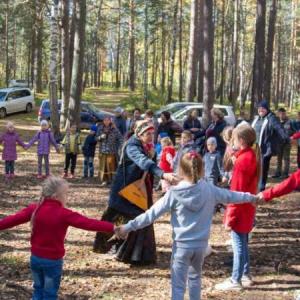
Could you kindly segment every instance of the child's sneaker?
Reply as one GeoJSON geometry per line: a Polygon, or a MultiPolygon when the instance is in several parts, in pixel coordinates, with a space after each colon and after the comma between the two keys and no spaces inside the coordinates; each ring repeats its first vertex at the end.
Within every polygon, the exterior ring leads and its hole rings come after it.
{"type": "Polygon", "coordinates": [[[74,173],[73,175],[72,173],[70,176],[71,179],[74,179],[75,177],[74,173]]]}
{"type": "Polygon", "coordinates": [[[254,283],[251,277],[252,276],[247,275],[243,275],[242,279],[241,280],[242,286],[245,287],[249,287],[253,286],[254,283]]]}
{"type": "Polygon", "coordinates": [[[37,177],[37,179],[43,179],[43,176],[40,174],[38,174],[37,177]]]}
{"type": "Polygon", "coordinates": [[[229,278],[227,279],[221,283],[215,285],[215,290],[222,291],[239,291],[243,289],[242,285],[240,283],[232,281],[232,280],[233,279],[229,278]]]}
{"type": "Polygon", "coordinates": [[[68,178],[68,173],[66,172],[64,172],[62,177],[64,178],[68,178]]]}

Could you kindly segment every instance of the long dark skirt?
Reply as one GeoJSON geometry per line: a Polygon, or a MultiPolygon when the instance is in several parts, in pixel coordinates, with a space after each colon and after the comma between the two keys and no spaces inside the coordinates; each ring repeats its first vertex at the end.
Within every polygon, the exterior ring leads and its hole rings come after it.
{"type": "MultiPolygon", "coordinates": [[[[116,255],[117,260],[127,263],[137,265],[148,265],[156,262],[156,245],[153,224],[142,229],[130,233],[125,241],[115,241],[109,242],[109,240],[113,235],[113,234],[97,232],[94,244],[94,251],[100,253],[105,253],[109,252],[113,245],[116,245],[117,252],[116,255]]],[[[136,217],[138,215],[126,215],[112,208],[108,207],[104,213],[101,220],[111,222],[118,226],[126,223],[136,217]]],[[[153,182],[147,177],[146,187],[147,185],[148,203],[148,207],[152,206],[153,203],[152,198],[152,192],[153,182]]]]}

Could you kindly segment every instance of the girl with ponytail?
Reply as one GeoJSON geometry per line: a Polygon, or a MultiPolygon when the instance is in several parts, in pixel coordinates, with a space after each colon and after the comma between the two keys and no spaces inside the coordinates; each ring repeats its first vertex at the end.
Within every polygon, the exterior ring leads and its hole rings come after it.
{"type": "Polygon", "coordinates": [[[164,196],[159,200],[148,210],[126,224],[116,229],[116,236],[124,239],[128,233],[145,227],[151,224],[159,217],[167,212],[171,212],[171,222],[173,233],[173,240],[171,271],[172,300],[183,300],[184,296],[187,279],[189,284],[189,291],[190,299],[197,300],[201,299],[201,273],[209,238],[212,219],[216,205],[223,203],[239,203],[253,201],[257,198],[247,193],[230,192],[232,191],[219,188],[209,183],[202,179],[203,169],[203,165],[201,157],[197,152],[193,151],[183,154],[180,160],[178,175],[181,179],[178,185],[170,188],[164,196]]]}

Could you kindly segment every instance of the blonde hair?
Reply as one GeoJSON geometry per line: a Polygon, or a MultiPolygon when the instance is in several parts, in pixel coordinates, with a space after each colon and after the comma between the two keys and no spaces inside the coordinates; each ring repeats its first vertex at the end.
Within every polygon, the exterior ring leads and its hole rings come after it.
{"type": "Polygon", "coordinates": [[[189,131],[188,130],[184,130],[181,134],[181,136],[185,135],[186,136],[190,139],[194,138],[193,137],[193,134],[189,131]]]}
{"type": "Polygon", "coordinates": [[[257,164],[257,174],[258,178],[260,178],[261,172],[261,157],[260,148],[258,144],[256,142],[256,133],[254,129],[249,125],[245,124],[238,126],[233,130],[233,138],[235,138],[242,139],[247,146],[253,148],[255,152],[256,156],[257,164]]]}
{"type": "Polygon", "coordinates": [[[222,132],[222,134],[221,134],[223,139],[226,143],[227,144],[232,144],[232,136],[234,128],[233,126],[226,126],[222,132]]]}
{"type": "Polygon", "coordinates": [[[170,138],[169,137],[165,137],[160,140],[162,146],[173,146],[173,144],[170,138]]]}
{"type": "Polygon", "coordinates": [[[224,113],[218,108],[213,108],[211,109],[211,113],[212,113],[218,117],[220,119],[224,119],[224,113]]]}
{"type": "Polygon", "coordinates": [[[186,153],[181,157],[180,164],[180,173],[186,176],[191,179],[194,184],[198,182],[198,180],[202,177],[203,169],[203,162],[201,157],[197,152],[193,151],[191,152],[186,153]]]}
{"type": "Polygon", "coordinates": [[[37,212],[43,202],[45,198],[53,197],[61,186],[68,186],[68,182],[62,178],[53,176],[49,176],[42,184],[41,193],[40,200],[39,200],[36,208],[32,215],[31,220],[31,227],[33,227],[34,223],[34,219],[37,212]]]}
{"type": "Polygon", "coordinates": [[[14,129],[14,123],[10,121],[9,120],[6,124],[6,128],[9,129],[7,128],[13,127],[14,129]]]}

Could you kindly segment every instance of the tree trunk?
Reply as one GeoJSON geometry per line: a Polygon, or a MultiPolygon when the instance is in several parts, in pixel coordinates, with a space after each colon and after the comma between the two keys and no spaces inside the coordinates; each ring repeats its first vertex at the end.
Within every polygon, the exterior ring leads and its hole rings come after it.
{"type": "Polygon", "coordinates": [[[116,88],[119,88],[120,86],[120,57],[121,39],[121,0],[118,0],[118,7],[119,11],[118,16],[118,27],[117,40],[117,44],[116,61],[116,88]]]}
{"type": "Polygon", "coordinates": [[[203,117],[202,121],[204,128],[208,125],[211,118],[210,113],[214,103],[214,33],[213,10],[213,0],[204,0],[204,10],[203,8],[204,16],[204,22],[203,26],[204,40],[203,38],[204,44],[204,77],[203,100],[203,117]]]}
{"type": "Polygon", "coordinates": [[[199,31],[198,22],[198,0],[193,0],[191,1],[190,24],[190,32],[189,53],[188,64],[186,84],[186,101],[193,101],[196,94],[197,69],[198,55],[197,55],[199,31]]]}
{"type": "Polygon", "coordinates": [[[263,96],[264,71],[265,61],[265,27],[266,5],[266,0],[257,0],[257,6],[256,27],[255,46],[255,50],[253,68],[252,94],[251,101],[251,108],[250,110],[251,116],[252,119],[254,115],[255,106],[258,102],[262,100],[263,96]]]}
{"type": "Polygon", "coordinates": [[[83,75],[84,59],[85,37],[86,11],[86,0],[74,0],[75,10],[75,25],[74,44],[73,65],[72,69],[71,86],[70,96],[69,111],[69,118],[68,118],[70,125],[75,124],[79,126],[80,121],[80,117],[82,88],[83,75]]]}
{"type": "Polygon", "coordinates": [[[198,6],[198,11],[199,11],[198,15],[199,19],[198,23],[199,27],[199,33],[198,40],[199,38],[198,57],[198,78],[197,97],[197,101],[201,103],[202,101],[203,103],[203,90],[204,70],[204,36],[203,32],[204,26],[204,16],[203,12],[204,6],[204,0],[199,0],[198,6]]]}
{"type": "Polygon", "coordinates": [[[163,94],[165,93],[165,89],[166,71],[166,64],[165,66],[166,58],[166,31],[165,27],[166,19],[166,15],[163,11],[162,13],[161,32],[161,44],[162,42],[161,51],[161,82],[160,87],[163,94]]]}
{"type": "Polygon", "coordinates": [[[135,1],[134,0],[130,0],[130,13],[129,32],[129,48],[130,46],[129,55],[129,87],[131,91],[135,91],[135,5],[135,1]]]}
{"type": "Polygon", "coordinates": [[[183,28],[182,30],[183,24],[183,0],[180,0],[179,3],[179,101],[183,101],[183,63],[182,50],[183,28]]]}
{"type": "Polygon", "coordinates": [[[5,60],[6,66],[6,70],[5,75],[6,73],[5,79],[6,84],[7,88],[9,84],[10,73],[10,69],[9,52],[9,27],[8,29],[9,21],[9,1],[7,0],[6,4],[5,21],[5,50],[6,62],[5,60]]]}
{"type": "Polygon", "coordinates": [[[177,27],[178,29],[177,22],[178,12],[179,0],[176,0],[174,8],[173,21],[173,29],[172,33],[173,37],[171,50],[170,55],[169,69],[168,76],[168,88],[167,103],[169,103],[172,101],[173,85],[174,76],[175,60],[176,54],[177,34],[177,27]]]}
{"type": "Polygon", "coordinates": [[[267,44],[267,48],[265,60],[265,64],[264,85],[264,97],[268,102],[270,105],[271,101],[271,85],[272,81],[273,61],[273,49],[274,45],[275,27],[276,22],[277,6],[277,0],[273,0],[272,5],[270,9],[269,20],[268,35],[267,44]]]}
{"type": "Polygon", "coordinates": [[[49,96],[50,102],[51,120],[53,133],[55,137],[59,137],[59,117],[57,97],[57,89],[58,85],[57,76],[57,70],[58,48],[58,31],[59,33],[58,26],[58,0],[53,0],[51,8],[50,31],[50,54],[49,73],[50,77],[49,86],[49,96]]]}
{"type": "Polygon", "coordinates": [[[143,79],[143,87],[144,85],[143,92],[143,103],[144,109],[148,109],[148,66],[149,38],[149,31],[148,33],[149,28],[149,24],[148,5],[148,0],[144,0],[144,13],[145,17],[144,24],[144,54],[143,79]]]}

